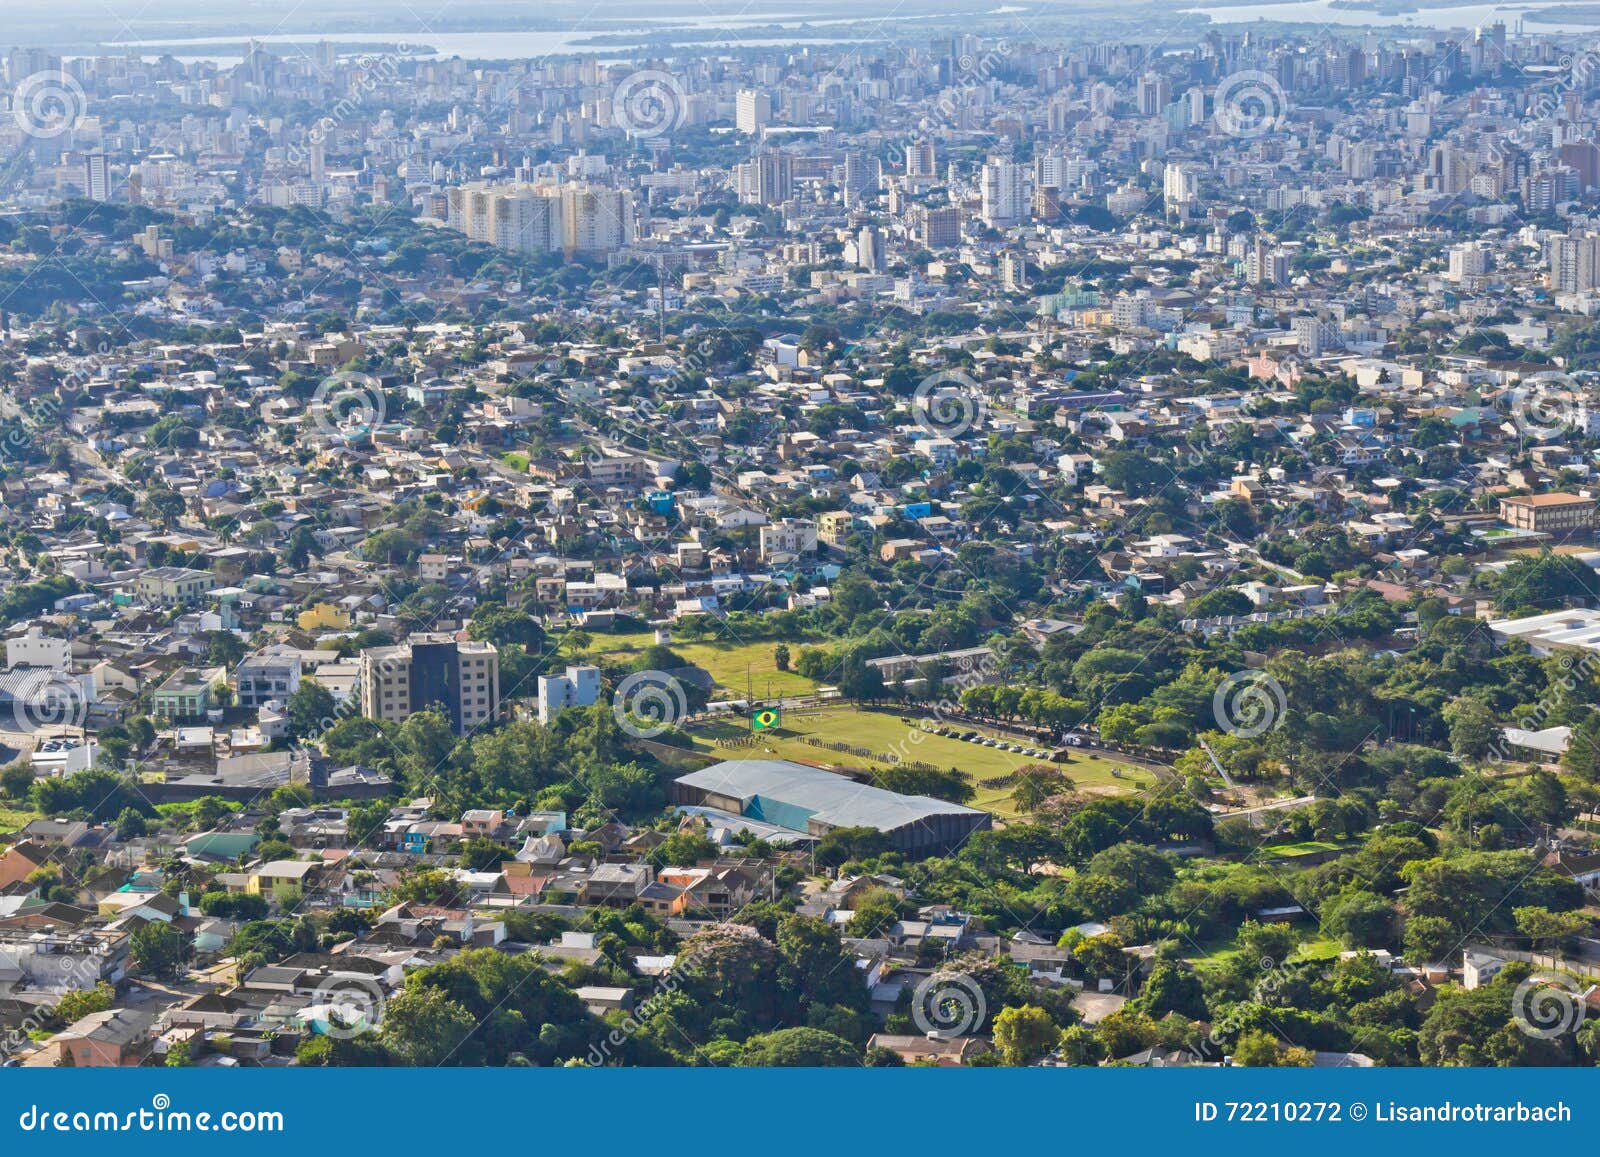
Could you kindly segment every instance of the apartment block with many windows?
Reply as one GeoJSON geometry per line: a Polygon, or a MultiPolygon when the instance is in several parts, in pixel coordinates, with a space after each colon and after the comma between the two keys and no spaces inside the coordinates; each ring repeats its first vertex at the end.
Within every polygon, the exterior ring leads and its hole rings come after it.
{"type": "Polygon", "coordinates": [[[370,648],[361,653],[358,684],[362,714],[373,719],[398,722],[436,703],[443,707],[458,735],[498,720],[500,697],[498,650],[490,643],[456,639],[450,634],[418,634],[399,646],[370,648]]]}

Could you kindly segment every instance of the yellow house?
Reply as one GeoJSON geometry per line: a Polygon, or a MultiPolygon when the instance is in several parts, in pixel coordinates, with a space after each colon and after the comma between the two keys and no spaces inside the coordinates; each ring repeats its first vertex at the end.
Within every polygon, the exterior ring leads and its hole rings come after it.
{"type": "Polygon", "coordinates": [[[270,894],[276,887],[303,887],[314,880],[317,863],[305,861],[280,861],[267,862],[256,867],[250,874],[246,889],[248,893],[257,895],[270,894]]]}
{"type": "Polygon", "coordinates": [[[331,603],[322,602],[299,613],[297,621],[300,629],[308,632],[321,629],[342,630],[348,628],[350,624],[349,616],[345,611],[331,603]]]}

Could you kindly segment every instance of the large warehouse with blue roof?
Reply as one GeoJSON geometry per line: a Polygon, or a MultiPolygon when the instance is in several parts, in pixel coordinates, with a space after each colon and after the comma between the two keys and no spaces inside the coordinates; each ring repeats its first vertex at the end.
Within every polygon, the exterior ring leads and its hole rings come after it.
{"type": "Polygon", "coordinates": [[[819,838],[835,828],[870,827],[887,835],[897,850],[910,855],[941,854],[961,845],[973,832],[990,828],[990,813],[930,797],[903,795],[854,780],[827,770],[784,760],[727,760],[678,778],[670,789],[673,804],[710,807],[819,838]]]}

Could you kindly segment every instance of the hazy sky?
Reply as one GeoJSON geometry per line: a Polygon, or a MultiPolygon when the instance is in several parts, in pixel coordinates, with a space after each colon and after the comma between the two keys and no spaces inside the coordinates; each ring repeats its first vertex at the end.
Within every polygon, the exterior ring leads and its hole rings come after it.
{"type": "Polygon", "coordinates": [[[758,18],[764,13],[792,17],[800,13],[822,17],[859,16],[866,18],[896,10],[922,14],[981,11],[1009,0],[0,0],[0,46],[21,45],[61,46],[169,38],[339,32],[462,31],[515,28],[591,28],[632,18],[705,20],[720,16],[758,18]]]}

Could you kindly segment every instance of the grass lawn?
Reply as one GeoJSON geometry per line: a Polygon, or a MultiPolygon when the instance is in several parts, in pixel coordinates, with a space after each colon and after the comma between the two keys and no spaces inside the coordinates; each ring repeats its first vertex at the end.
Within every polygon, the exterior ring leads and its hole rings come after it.
{"type": "MultiPolygon", "coordinates": [[[[818,683],[793,672],[778,672],[774,658],[775,642],[739,643],[731,637],[708,642],[672,642],[669,648],[690,663],[706,670],[731,698],[745,698],[747,689],[747,672],[756,697],[809,695],[816,691],[818,683]]],[[[592,652],[625,662],[653,645],[654,634],[641,632],[630,634],[595,634],[592,652]]],[[[800,644],[789,644],[791,663],[799,656],[800,644]]]]}
{"type": "MultiPolygon", "coordinates": [[[[978,794],[971,805],[1006,816],[1015,814],[1008,786],[984,788],[981,781],[1007,776],[1026,764],[1041,762],[1028,756],[923,732],[905,723],[897,711],[840,707],[786,713],[781,728],[762,736],[755,747],[724,747],[715,741],[750,736],[745,720],[720,720],[695,726],[690,732],[699,751],[718,758],[784,758],[856,768],[867,768],[889,764],[888,754],[897,754],[902,762],[923,762],[939,768],[959,768],[973,784],[978,794]],[[809,737],[871,751],[872,755],[835,750],[805,741],[809,737]]],[[[1056,765],[1082,790],[1117,793],[1144,790],[1155,782],[1154,774],[1142,768],[1113,762],[1088,753],[1074,753],[1069,762],[1056,765]]]]}
{"type": "MultiPolygon", "coordinates": [[[[1202,942],[1198,947],[1188,943],[1184,959],[1198,969],[1202,969],[1222,966],[1240,955],[1236,928],[1225,936],[1202,942]]],[[[1299,934],[1305,936],[1296,946],[1290,957],[1290,963],[1301,961],[1334,959],[1344,947],[1337,939],[1320,935],[1310,921],[1302,920],[1290,926],[1299,934]]]]}
{"type": "Polygon", "coordinates": [[[41,817],[38,813],[8,807],[0,806],[0,833],[7,833],[17,831],[30,822],[41,817]]]}
{"type": "Polygon", "coordinates": [[[1321,936],[1306,940],[1299,945],[1293,958],[1295,960],[1333,960],[1345,948],[1337,938],[1321,936]]]}
{"type": "Polygon", "coordinates": [[[1348,842],[1340,842],[1313,840],[1289,843],[1265,846],[1261,848],[1262,854],[1284,858],[1292,858],[1326,852],[1337,851],[1349,845],[1348,842]]]}

